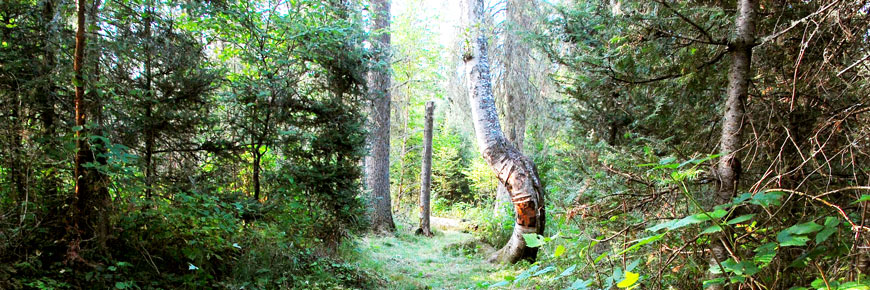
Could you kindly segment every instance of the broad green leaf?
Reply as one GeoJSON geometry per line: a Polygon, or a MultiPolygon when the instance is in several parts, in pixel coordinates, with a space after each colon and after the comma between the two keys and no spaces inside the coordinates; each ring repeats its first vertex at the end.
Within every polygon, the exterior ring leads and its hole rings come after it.
{"type": "Polygon", "coordinates": [[[556,268],[552,266],[548,266],[548,267],[536,272],[532,275],[534,277],[542,275],[556,270],[556,268]]]}
{"type": "Polygon", "coordinates": [[[572,283],[570,287],[565,290],[583,290],[588,289],[589,285],[594,281],[592,279],[588,280],[577,279],[572,283]]]}
{"type": "Polygon", "coordinates": [[[777,240],[782,247],[789,246],[805,246],[810,239],[804,235],[816,232],[822,229],[824,227],[812,221],[806,223],[795,225],[784,230],[780,232],[777,236],[777,240]]]}
{"type": "Polygon", "coordinates": [[[824,223],[824,229],[816,235],[816,244],[821,243],[827,240],[831,235],[837,231],[837,227],[840,223],[838,218],[834,217],[827,217],[824,223]]]}
{"type": "Polygon", "coordinates": [[[627,271],[625,273],[625,277],[621,282],[617,283],[617,287],[622,288],[626,288],[630,287],[636,283],[639,279],[639,274],[627,271]]]}
{"type": "Polygon", "coordinates": [[[717,225],[712,225],[714,226],[711,226],[702,231],[702,234],[709,234],[713,233],[720,232],[723,230],[721,226],[717,225]]]}
{"type": "Polygon", "coordinates": [[[571,266],[563,271],[563,272],[553,279],[559,279],[570,275],[573,274],[574,270],[576,269],[576,265],[573,265],[571,266]]]}
{"type": "Polygon", "coordinates": [[[808,234],[819,231],[824,227],[812,221],[811,222],[801,223],[803,224],[798,224],[788,228],[792,233],[797,234],[808,234]]]}
{"type": "Polygon", "coordinates": [[[747,221],[751,219],[756,215],[754,214],[745,214],[747,215],[742,215],[734,218],[730,220],[728,220],[727,224],[730,225],[732,225],[747,221]]]}
{"type": "Polygon", "coordinates": [[[565,251],[566,250],[564,246],[562,245],[558,245],[554,251],[554,257],[558,257],[562,255],[565,251]]]}
{"type": "Polygon", "coordinates": [[[772,205],[779,205],[781,204],[780,200],[784,194],[783,192],[774,191],[770,192],[760,192],[754,195],[750,202],[753,204],[760,205],[764,207],[768,207],[772,205]]]}
{"type": "Polygon", "coordinates": [[[528,269],[526,270],[516,277],[515,281],[522,281],[531,277],[533,273],[537,272],[540,266],[538,265],[533,265],[528,269]]]}
{"type": "Polygon", "coordinates": [[[533,248],[536,248],[541,246],[544,245],[544,237],[540,235],[536,234],[523,234],[523,237],[526,243],[526,246],[533,248]]]}
{"type": "Polygon", "coordinates": [[[760,246],[753,250],[756,253],[752,260],[762,264],[767,264],[772,261],[776,254],[777,244],[772,242],[760,246]]]}

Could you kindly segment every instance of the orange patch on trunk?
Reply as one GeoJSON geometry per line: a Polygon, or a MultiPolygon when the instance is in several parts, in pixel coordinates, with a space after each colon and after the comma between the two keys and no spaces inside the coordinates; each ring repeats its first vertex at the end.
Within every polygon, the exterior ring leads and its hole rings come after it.
{"type": "Polygon", "coordinates": [[[517,213],[517,224],[528,227],[536,227],[536,213],[533,204],[530,200],[526,202],[518,203],[515,204],[515,209],[517,213]]]}

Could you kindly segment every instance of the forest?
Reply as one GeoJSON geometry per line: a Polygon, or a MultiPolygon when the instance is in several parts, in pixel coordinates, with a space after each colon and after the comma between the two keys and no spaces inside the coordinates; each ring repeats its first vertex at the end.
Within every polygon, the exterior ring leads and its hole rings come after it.
{"type": "Polygon", "coordinates": [[[1,0],[0,5],[0,289],[697,289],[870,290],[870,0],[1,0]]]}

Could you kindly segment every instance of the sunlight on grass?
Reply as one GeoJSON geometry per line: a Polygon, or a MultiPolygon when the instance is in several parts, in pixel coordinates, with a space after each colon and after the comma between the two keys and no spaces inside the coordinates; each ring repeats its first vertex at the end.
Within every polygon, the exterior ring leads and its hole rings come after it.
{"type": "Polygon", "coordinates": [[[434,237],[427,238],[403,232],[393,236],[365,236],[355,241],[357,248],[348,260],[353,261],[359,268],[368,270],[384,279],[384,288],[395,289],[419,289],[423,288],[440,289],[475,289],[480,287],[482,283],[501,280],[502,276],[514,273],[513,270],[486,262],[486,257],[491,248],[479,245],[471,247],[479,250],[467,250],[465,245],[475,245],[479,243],[475,241],[471,234],[453,231],[436,231],[434,237]]]}

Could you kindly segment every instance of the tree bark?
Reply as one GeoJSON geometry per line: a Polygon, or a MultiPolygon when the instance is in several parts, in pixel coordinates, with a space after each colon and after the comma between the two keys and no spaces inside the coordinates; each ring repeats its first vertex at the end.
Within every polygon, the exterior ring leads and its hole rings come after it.
{"type": "MultiPolygon", "coordinates": [[[[509,0],[506,4],[507,21],[512,29],[508,29],[505,35],[504,60],[505,77],[503,82],[504,116],[506,120],[505,132],[509,142],[515,146],[518,150],[522,151],[525,134],[529,96],[529,84],[524,70],[529,70],[529,65],[527,54],[530,49],[523,44],[517,32],[519,26],[528,24],[526,10],[527,0],[509,0]]],[[[510,207],[510,195],[503,184],[498,184],[494,208],[494,215],[499,216],[511,214],[510,207]]]]}
{"type": "MultiPolygon", "coordinates": [[[[74,54],[74,77],[75,95],[74,99],[76,132],[76,153],[74,163],[75,184],[71,210],[71,216],[69,230],[69,244],[66,256],[67,262],[86,262],[80,255],[82,240],[95,240],[99,246],[104,246],[108,228],[108,222],[106,210],[108,201],[108,192],[101,174],[96,168],[87,165],[96,163],[95,153],[91,148],[88,142],[89,131],[86,127],[88,114],[94,113],[90,103],[85,100],[85,92],[84,87],[86,82],[83,70],[86,44],[85,31],[85,0],[79,0],[77,4],[77,19],[76,44],[74,54]]],[[[95,4],[92,9],[96,10],[98,8],[95,4]]]]}
{"type": "Polygon", "coordinates": [[[150,0],[145,10],[146,16],[143,20],[144,22],[144,32],[145,46],[144,44],[145,57],[144,66],[146,99],[145,100],[145,122],[146,126],[145,131],[145,169],[144,173],[145,183],[145,193],[147,198],[151,199],[153,191],[153,180],[154,170],[153,157],[155,138],[154,134],[153,115],[154,94],[152,87],[152,61],[151,50],[152,10],[150,0]]]}
{"type": "Polygon", "coordinates": [[[259,145],[252,146],[253,162],[252,166],[253,168],[253,182],[254,196],[255,200],[260,201],[260,181],[261,159],[262,156],[260,152],[261,145],[257,144],[259,145]]]}
{"type": "MultiPolygon", "coordinates": [[[[735,194],[742,170],[738,153],[742,143],[741,135],[744,116],[744,105],[748,92],[752,54],[752,50],[755,44],[755,23],[758,4],[757,0],[739,0],[738,5],[738,13],[735,24],[735,37],[728,46],[731,51],[731,61],[728,77],[727,98],[725,104],[726,109],[723,119],[720,140],[720,151],[721,157],[718,163],[717,174],[719,178],[719,188],[713,199],[714,204],[721,204],[729,202],[735,194]]],[[[729,258],[725,246],[730,244],[725,235],[719,235],[711,246],[711,267],[719,267],[719,263],[729,258]]],[[[719,284],[707,289],[724,289],[723,285],[719,284]]]]}
{"type": "MultiPolygon", "coordinates": [[[[54,101],[55,86],[51,76],[56,63],[54,48],[52,44],[54,38],[57,34],[57,20],[60,15],[56,15],[59,9],[55,9],[55,2],[52,0],[44,0],[42,10],[42,17],[45,22],[43,28],[46,34],[44,41],[45,43],[43,53],[43,76],[46,80],[40,88],[40,92],[38,95],[40,115],[40,120],[43,126],[42,133],[47,144],[48,152],[55,151],[58,146],[56,139],[56,128],[55,124],[56,114],[54,106],[55,100],[54,101]]],[[[56,196],[60,182],[55,171],[51,165],[47,165],[43,170],[46,174],[46,182],[45,196],[56,196]]],[[[53,154],[49,153],[50,159],[55,160],[53,154]]]]}
{"type": "Polygon", "coordinates": [[[371,146],[371,152],[366,158],[366,181],[368,188],[371,192],[369,198],[369,217],[373,232],[391,232],[396,230],[391,211],[391,202],[389,186],[390,113],[390,98],[389,94],[390,80],[389,70],[390,62],[389,58],[390,36],[388,31],[390,26],[390,5],[389,0],[376,0],[371,3],[374,8],[373,18],[374,24],[371,30],[380,32],[374,39],[373,44],[378,52],[377,67],[370,72],[370,79],[369,86],[372,99],[371,114],[371,121],[372,129],[368,139],[371,146]]]}
{"type": "Polygon", "coordinates": [[[504,184],[510,195],[517,216],[513,233],[505,246],[490,257],[490,262],[514,263],[522,259],[532,260],[536,258],[538,249],[526,246],[523,234],[543,234],[545,220],[544,203],[544,192],[535,167],[531,159],[525,156],[505,138],[500,125],[493,95],[487,51],[487,41],[482,24],[484,9],[483,0],[472,0],[467,10],[469,35],[462,50],[462,56],[465,63],[467,89],[469,93],[473,124],[479,150],[487,164],[494,170],[500,182],[504,184]]]}
{"type": "Polygon", "coordinates": [[[420,213],[420,229],[423,235],[432,237],[432,233],[430,227],[430,197],[432,153],[433,124],[434,102],[429,100],[425,106],[424,136],[421,175],[420,213]]]}

